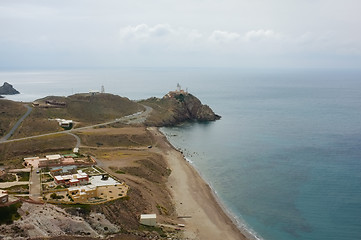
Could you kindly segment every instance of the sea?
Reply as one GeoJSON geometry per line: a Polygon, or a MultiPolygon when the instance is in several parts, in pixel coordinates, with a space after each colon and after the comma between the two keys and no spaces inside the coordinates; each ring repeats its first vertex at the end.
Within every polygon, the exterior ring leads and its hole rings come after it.
{"type": "Polygon", "coordinates": [[[218,114],[222,116],[221,120],[206,123],[188,122],[175,127],[160,129],[175,147],[182,150],[186,158],[209,184],[223,205],[237,221],[240,227],[244,228],[258,238],[268,240],[352,240],[361,239],[361,71],[354,70],[296,69],[289,70],[273,69],[218,69],[196,68],[125,68],[114,70],[0,71],[0,84],[7,81],[22,93],[6,98],[26,102],[50,95],[66,96],[77,93],[104,88],[105,92],[116,94],[135,100],[144,99],[152,96],[159,97],[176,88],[177,83],[208,105],[218,114]]]}

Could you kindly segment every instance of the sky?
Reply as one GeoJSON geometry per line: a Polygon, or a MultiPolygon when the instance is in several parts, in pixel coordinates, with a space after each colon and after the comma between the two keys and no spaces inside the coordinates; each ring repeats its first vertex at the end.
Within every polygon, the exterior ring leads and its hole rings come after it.
{"type": "Polygon", "coordinates": [[[361,0],[355,0],[181,0],[43,0],[0,0],[0,69],[34,69],[89,68],[156,67],[188,67],[253,68],[330,68],[361,69],[361,0]]]}

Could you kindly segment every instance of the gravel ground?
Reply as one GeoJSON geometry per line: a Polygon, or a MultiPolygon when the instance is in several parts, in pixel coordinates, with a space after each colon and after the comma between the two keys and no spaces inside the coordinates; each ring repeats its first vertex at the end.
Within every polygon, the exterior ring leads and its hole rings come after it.
{"type": "Polygon", "coordinates": [[[84,219],[83,217],[69,214],[65,210],[54,205],[47,204],[41,205],[32,204],[24,202],[19,212],[22,216],[21,220],[16,221],[10,225],[4,225],[0,226],[0,239],[24,239],[40,237],[49,237],[65,235],[70,235],[94,237],[98,237],[100,238],[107,234],[115,233],[119,231],[118,227],[109,222],[105,217],[105,216],[99,213],[91,213],[84,219]]]}

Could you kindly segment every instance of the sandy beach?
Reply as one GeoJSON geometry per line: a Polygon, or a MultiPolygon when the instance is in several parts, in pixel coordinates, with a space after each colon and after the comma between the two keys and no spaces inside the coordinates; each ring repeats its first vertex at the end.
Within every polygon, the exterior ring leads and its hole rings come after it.
{"type": "Polygon", "coordinates": [[[184,237],[188,239],[198,239],[202,240],[221,239],[247,239],[236,226],[229,215],[225,213],[224,209],[220,206],[208,184],[203,180],[195,169],[185,160],[184,156],[171,145],[163,134],[156,128],[147,128],[153,135],[156,143],[153,151],[159,151],[164,156],[172,171],[167,184],[172,195],[178,216],[180,221],[184,222],[185,228],[184,237]]]}

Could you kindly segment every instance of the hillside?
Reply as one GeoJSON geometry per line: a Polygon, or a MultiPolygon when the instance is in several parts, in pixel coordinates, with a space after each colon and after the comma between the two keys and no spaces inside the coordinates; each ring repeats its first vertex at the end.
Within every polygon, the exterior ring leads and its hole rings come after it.
{"type": "Polygon", "coordinates": [[[144,110],[143,106],[126,98],[106,93],[94,95],[86,94],[77,94],[66,97],[50,96],[34,101],[34,108],[30,116],[26,119],[18,130],[14,135],[14,138],[57,131],[61,130],[61,129],[56,121],[50,121],[48,120],[57,118],[73,120],[76,124],[77,127],[101,123],[109,121],[144,110]],[[46,104],[50,102],[51,104],[46,104]]]}
{"type": "Polygon", "coordinates": [[[132,101],[127,98],[116,95],[108,94],[103,93],[94,95],[88,94],[77,94],[66,97],[57,97],[51,96],[41,99],[37,100],[37,102],[43,102],[47,100],[49,101],[64,102],[66,106],[62,108],[42,108],[43,112],[49,115],[60,115],[56,117],[65,118],[70,118],[77,121],[88,123],[98,123],[110,120],[124,116],[129,115],[136,112],[144,110],[142,106],[132,101]]]}
{"type": "Polygon", "coordinates": [[[26,111],[26,109],[22,103],[15,102],[8,100],[4,99],[0,99],[0,138],[6,135],[6,134],[10,129],[26,111]]]}

